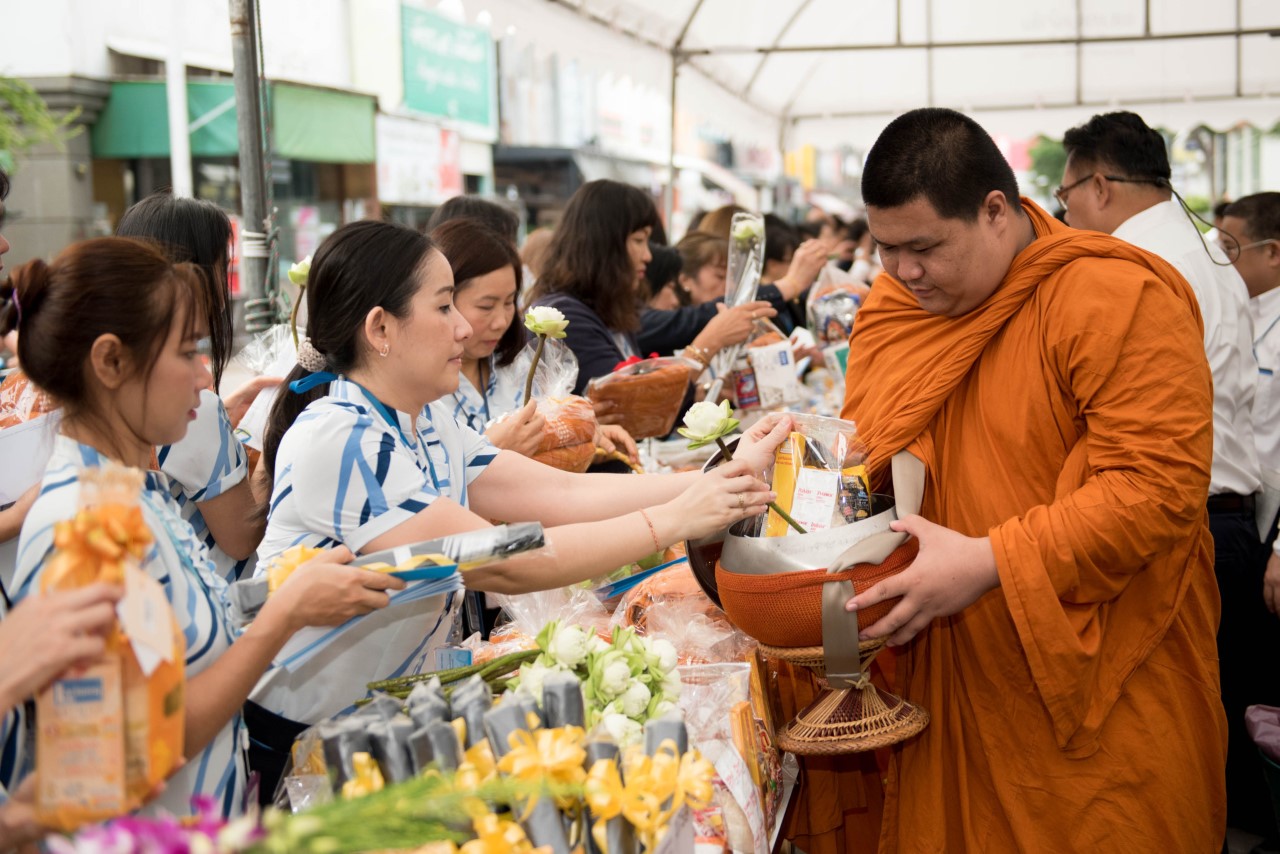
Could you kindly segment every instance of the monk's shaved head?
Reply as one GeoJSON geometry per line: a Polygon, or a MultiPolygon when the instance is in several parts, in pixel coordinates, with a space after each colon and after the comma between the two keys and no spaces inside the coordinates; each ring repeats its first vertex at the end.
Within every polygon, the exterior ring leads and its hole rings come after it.
{"type": "Polygon", "coordinates": [[[1002,191],[1014,212],[1021,212],[1017,182],[1011,167],[986,131],[972,119],[956,111],[938,108],[912,110],[893,120],[881,134],[867,156],[862,178],[862,192],[865,205],[883,208],[897,208],[919,198],[925,198],[943,218],[974,222],[992,190],[1002,191]]]}

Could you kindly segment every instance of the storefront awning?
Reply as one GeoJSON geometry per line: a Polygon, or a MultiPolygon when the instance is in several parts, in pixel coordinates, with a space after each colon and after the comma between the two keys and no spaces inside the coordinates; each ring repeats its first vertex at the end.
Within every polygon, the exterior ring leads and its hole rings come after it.
{"type": "MultiPolygon", "coordinates": [[[[275,155],[285,158],[320,162],[371,163],[375,160],[374,123],[375,104],[373,97],[275,82],[269,86],[268,97],[272,112],[275,155]]],[[[94,157],[127,159],[169,156],[168,108],[164,81],[118,81],[112,83],[111,94],[91,133],[94,157]]],[[[192,155],[198,157],[225,157],[238,155],[238,144],[234,90],[231,81],[188,81],[187,96],[192,155]]]]}

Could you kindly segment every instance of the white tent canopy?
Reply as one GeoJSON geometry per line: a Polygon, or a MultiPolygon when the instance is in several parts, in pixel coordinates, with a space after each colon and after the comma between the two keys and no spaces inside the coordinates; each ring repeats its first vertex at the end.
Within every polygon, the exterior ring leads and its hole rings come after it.
{"type": "Polygon", "coordinates": [[[1280,4],[1270,0],[548,0],[669,55],[682,80],[691,69],[777,121],[783,143],[793,140],[823,145],[867,146],[888,120],[902,111],[929,104],[969,111],[992,132],[1024,137],[1040,133],[1056,136],[1099,110],[1126,108],[1142,113],[1149,123],[1180,132],[1202,124],[1221,131],[1243,122],[1270,129],[1280,118],[1280,4]]]}

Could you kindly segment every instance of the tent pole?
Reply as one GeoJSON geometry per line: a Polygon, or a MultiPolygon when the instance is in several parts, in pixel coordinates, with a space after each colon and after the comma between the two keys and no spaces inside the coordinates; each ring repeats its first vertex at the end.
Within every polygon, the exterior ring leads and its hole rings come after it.
{"type": "Polygon", "coordinates": [[[670,114],[670,131],[668,157],[668,180],[664,196],[665,226],[669,240],[671,236],[676,177],[675,164],[676,142],[678,76],[681,57],[678,49],[672,49],[671,56],[670,114]]]}

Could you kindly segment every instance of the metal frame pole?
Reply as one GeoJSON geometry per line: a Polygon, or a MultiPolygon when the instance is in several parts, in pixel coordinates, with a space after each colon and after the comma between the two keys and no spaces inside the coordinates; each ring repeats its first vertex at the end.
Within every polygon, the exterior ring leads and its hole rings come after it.
{"type": "Polygon", "coordinates": [[[270,255],[267,231],[266,155],[264,148],[262,89],[260,85],[258,16],[257,0],[229,0],[233,61],[233,81],[237,108],[242,224],[242,253],[240,269],[242,287],[248,300],[260,300],[267,296],[266,285],[270,255]]]}

